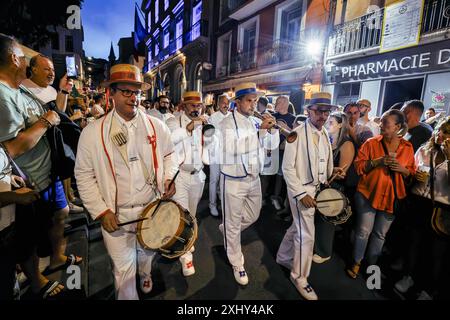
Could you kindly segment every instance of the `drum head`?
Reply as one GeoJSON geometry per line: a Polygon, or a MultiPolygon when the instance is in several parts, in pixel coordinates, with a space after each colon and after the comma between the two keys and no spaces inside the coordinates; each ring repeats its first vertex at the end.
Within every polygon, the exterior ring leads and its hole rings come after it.
{"type": "Polygon", "coordinates": [[[148,206],[141,215],[143,217],[149,217],[149,219],[139,222],[137,230],[138,234],[138,238],[142,245],[149,249],[159,249],[168,243],[173,237],[176,234],[180,224],[180,210],[177,204],[172,201],[164,201],[160,206],[156,214],[153,218],[151,217],[157,205],[158,201],[156,201],[148,206]]]}
{"type": "Polygon", "coordinates": [[[344,209],[347,205],[347,201],[344,195],[339,191],[335,189],[329,188],[321,191],[316,198],[317,204],[317,210],[322,214],[329,217],[334,217],[340,214],[344,209]],[[333,201],[327,201],[331,199],[333,201]]]}

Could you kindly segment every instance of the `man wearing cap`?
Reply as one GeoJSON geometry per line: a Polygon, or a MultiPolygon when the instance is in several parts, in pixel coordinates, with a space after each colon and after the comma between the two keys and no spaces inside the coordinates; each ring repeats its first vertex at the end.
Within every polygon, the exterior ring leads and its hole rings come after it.
{"type": "MultiPolygon", "coordinates": [[[[336,107],[331,104],[331,94],[319,92],[312,95],[311,104],[307,106],[308,118],[306,122],[300,124],[294,129],[298,136],[295,142],[286,145],[282,167],[288,190],[288,196],[294,221],[286,233],[281,244],[277,254],[277,263],[291,269],[290,278],[301,295],[308,300],[317,300],[317,296],[307,280],[310,273],[313,253],[315,231],[314,222],[314,217],[316,206],[315,196],[319,189],[320,184],[326,184],[333,172],[333,156],[329,137],[324,127],[330,113],[336,107]]],[[[334,169],[341,177],[343,174],[341,168],[334,169]]]]}
{"type": "Polygon", "coordinates": [[[147,109],[147,113],[152,116],[157,118],[164,122],[167,122],[167,120],[174,117],[174,115],[170,112],[169,108],[170,104],[170,98],[164,95],[160,95],[157,100],[158,104],[155,104],[156,107],[151,109],[147,109]]]}
{"type": "MultiPolygon", "coordinates": [[[[197,207],[202,195],[206,176],[203,170],[203,154],[208,152],[206,149],[210,139],[204,135],[202,128],[207,122],[206,117],[200,114],[203,107],[202,93],[195,91],[188,91],[183,94],[182,102],[184,106],[185,111],[178,116],[168,119],[167,124],[171,131],[171,135],[175,148],[180,169],[179,175],[175,182],[177,192],[172,199],[189,211],[195,218],[197,207]]],[[[189,276],[195,274],[195,269],[193,263],[193,256],[194,246],[191,251],[180,257],[180,262],[182,266],[182,272],[184,276],[189,276]]]]}
{"type": "Polygon", "coordinates": [[[143,249],[137,240],[136,233],[136,223],[120,227],[117,224],[137,219],[147,205],[158,198],[170,198],[175,192],[174,184],[169,190],[169,185],[177,169],[177,165],[173,158],[173,146],[168,128],[163,122],[147,115],[138,109],[141,90],[148,90],[148,84],[144,83],[139,69],[133,65],[119,64],[111,68],[109,80],[102,85],[111,91],[113,110],[104,117],[97,120],[83,130],[78,146],[75,174],[81,199],[94,220],[101,221],[103,238],[108,252],[112,260],[116,292],[116,298],[122,300],[138,300],[135,278],[137,269],[140,277],[141,290],[146,294],[152,290],[151,268],[153,258],[156,252],[143,249]]]}
{"type": "Polygon", "coordinates": [[[209,206],[210,212],[212,216],[219,216],[219,213],[217,209],[217,199],[218,185],[220,178],[220,156],[219,158],[220,150],[220,129],[219,129],[221,121],[224,119],[230,114],[229,109],[229,104],[230,98],[226,92],[218,96],[218,110],[209,117],[208,122],[214,126],[215,130],[215,134],[213,138],[212,145],[210,149],[209,160],[210,171],[209,184],[209,206]]]}
{"type": "Polygon", "coordinates": [[[222,212],[223,222],[219,227],[224,237],[225,248],[229,261],[232,266],[235,279],[240,285],[247,285],[248,277],[244,267],[244,258],[241,247],[241,232],[253,224],[259,217],[262,201],[260,180],[259,176],[262,171],[264,163],[264,149],[278,147],[279,141],[279,131],[267,132],[275,123],[274,117],[264,113],[262,121],[253,117],[258,97],[262,93],[256,90],[256,83],[242,83],[235,88],[235,97],[236,109],[221,122],[220,128],[222,135],[221,141],[223,157],[221,165],[221,178],[220,182],[222,197],[222,212]]]}
{"type": "Polygon", "coordinates": [[[364,126],[369,127],[373,134],[373,136],[376,136],[380,134],[380,127],[377,123],[370,119],[369,118],[369,114],[371,110],[371,103],[369,100],[365,99],[361,99],[356,102],[358,103],[360,114],[360,118],[357,123],[364,126]]]}

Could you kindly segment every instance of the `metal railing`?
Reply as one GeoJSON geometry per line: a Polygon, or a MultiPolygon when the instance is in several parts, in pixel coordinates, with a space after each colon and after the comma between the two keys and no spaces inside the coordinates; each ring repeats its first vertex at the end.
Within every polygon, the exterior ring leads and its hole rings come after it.
{"type": "MultiPolygon", "coordinates": [[[[381,41],[381,32],[384,15],[384,7],[379,10],[368,14],[342,24],[336,26],[329,36],[328,51],[328,57],[331,57],[351,52],[373,48],[379,46],[381,41]]],[[[445,29],[450,27],[450,0],[425,0],[422,19],[421,34],[426,34],[445,29]]]]}

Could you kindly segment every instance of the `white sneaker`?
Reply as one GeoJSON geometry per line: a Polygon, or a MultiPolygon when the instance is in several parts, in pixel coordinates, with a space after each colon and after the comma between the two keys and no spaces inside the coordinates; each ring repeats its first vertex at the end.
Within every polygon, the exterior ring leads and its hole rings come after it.
{"type": "Polygon", "coordinates": [[[318,296],[316,294],[314,290],[311,286],[306,280],[302,279],[295,279],[291,277],[290,278],[291,282],[292,282],[304,299],[309,300],[318,300],[318,296]]]}
{"type": "Polygon", "coordinates": [[[218,217],[219,215],[219,213],[217,208],[214,204],[213,206],[211,205],[209,206],[210,210],[210,214],[215,217],[218,217]]]}
{"type": "Polygon", "coordinates": [[[414,282],[411,276],[404,276],[401,280],[397,281],[394,286],[398,291],[402,293],[406,293],[414,284],[414,282]]]}
{"type": "Polygon", "coordinates": [[[70,213],[77,214],[75,213],[80,213],[84,212],[84,208],[76,205],[70,202],[68,204],[70,212],[70,213]]]}
{"type": "Polygon", "coordinates": [[[272,199],[272,204],[277,211],[282,209],[282,206],[280,204],[278,199],[272,199]]]}
{"type": "Polygon", "coordinates": [[[153,284],[151,276],[144,276],[146,277],[141,277],[140,282],[141,287],[141,291],[146,294],[150,292],[151,292],[153,284]]]}
{"type": "Polygon", "coordinates": [[[239,285],[247,285],[249,280],[246,272],[243,266],[238,266],[240,267],[233,266],[233,271],[235,279],[239,285]]]}
{"type": "Polygon", "coordinates": [[[195,274],[195,268],[192,260],[180,259],[180,261],[182,265],[182,272],[185,277],[191,276],[191,275],[195,274]]]}
{"type": "Polygon", "coordinates": [[[318,264],[324,263],[325,262],[331,259],[331,257],[325,257],[325,258],[320,256],[316,254],[314,254],[312,258],[313,262],[317,263],[318,264]]]}

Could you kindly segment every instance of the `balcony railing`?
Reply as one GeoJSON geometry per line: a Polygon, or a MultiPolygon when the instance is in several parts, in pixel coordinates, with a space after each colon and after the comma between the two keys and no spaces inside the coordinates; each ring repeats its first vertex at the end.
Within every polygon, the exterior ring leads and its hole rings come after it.
{"type": "MultiPolygon", "coordinates": [[[[382,22],[384,17],[384,7],[382,9],[336,26],[329,37],[328,52],[328,57],[332,57],[347,53],[373,48],[380,45],[381,37],[382,22]]],[[[425,0],[421,30],[421,34],[425,34],[430,33],[450,27],[450,0],[425,0]]]]}

